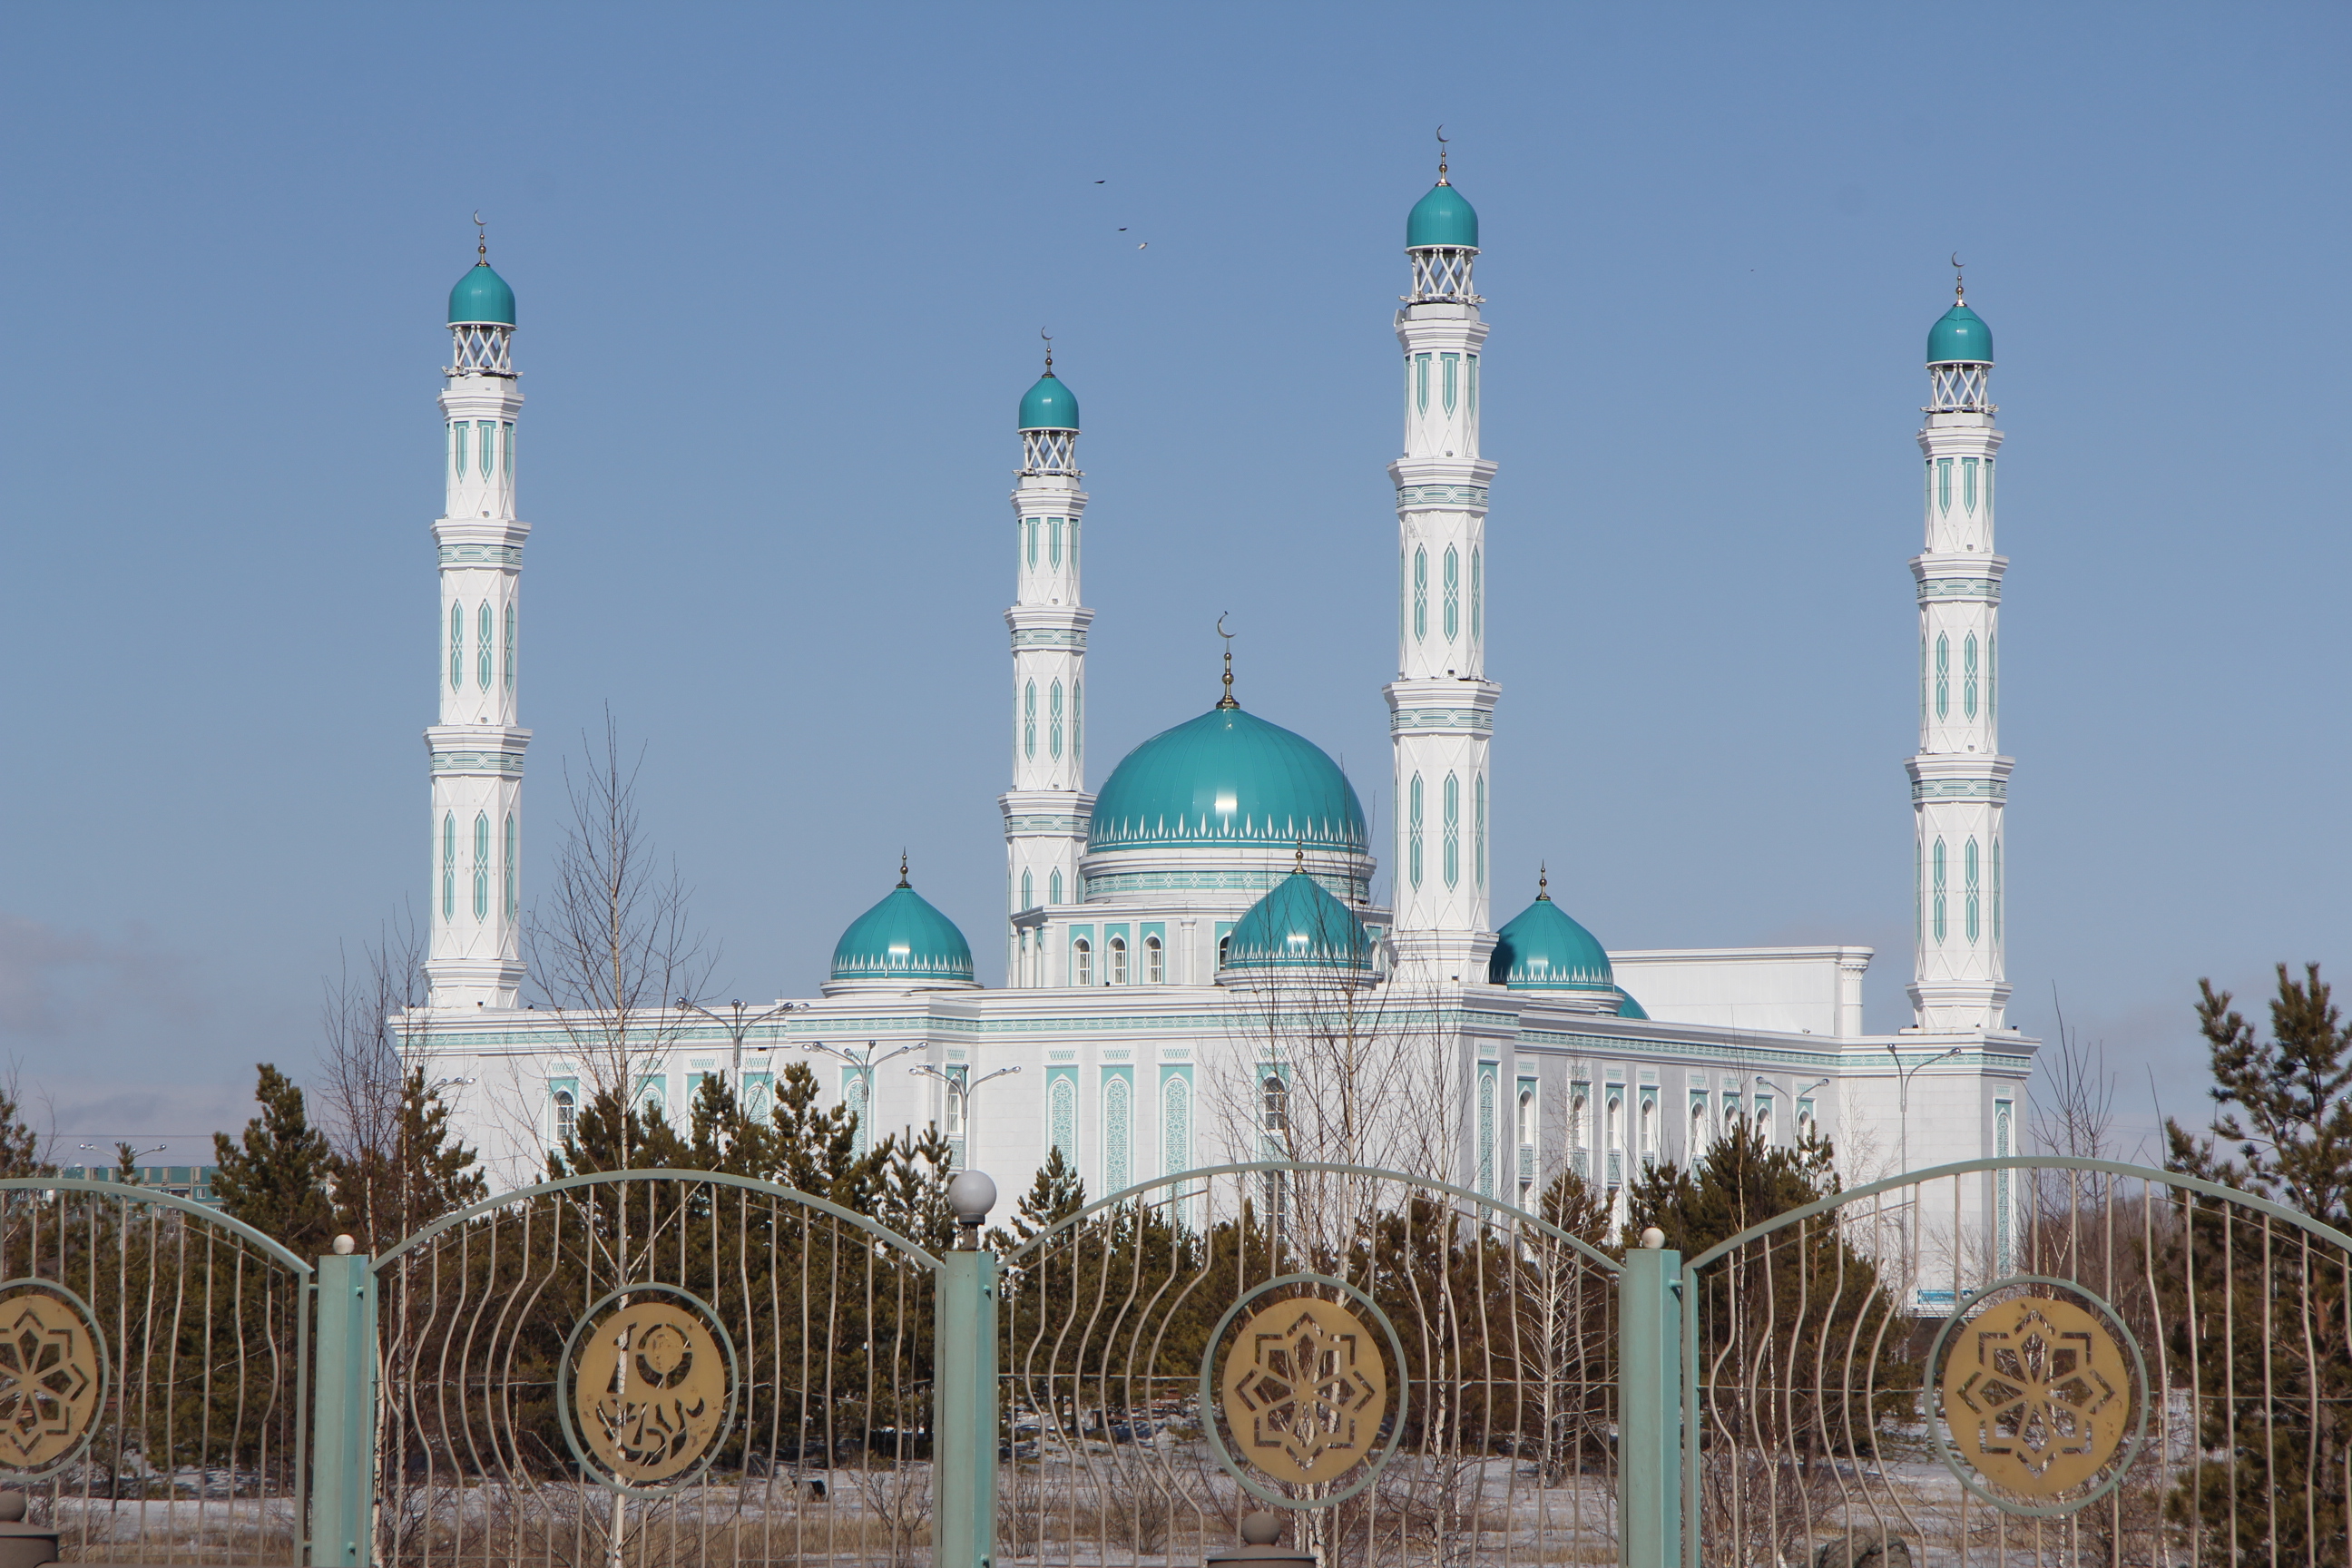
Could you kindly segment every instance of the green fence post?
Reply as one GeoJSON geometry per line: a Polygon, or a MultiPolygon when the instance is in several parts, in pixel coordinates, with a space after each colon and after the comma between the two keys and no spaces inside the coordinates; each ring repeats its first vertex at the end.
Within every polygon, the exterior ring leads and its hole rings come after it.
{"type": "Polygon", "coordinates": [[[937,1491],[933,1568],[988,1568],[992,1554],[995,1480],[998,1454],[997,1332],[998,1258],[991,1252],[958,1249],[942,1254],[939,1276],[933,1452],[937,1491]]]}
{"type": "Polygon", "coordinates": [[[1642,1246],[1628,1250],[1620,1283],[1620,1315],[1618,1441],[1621,1560],[1626,1568],[1682,1568],[1683,1448],[1682,1444],[1682,1314],[1677,1298],[1683,1263],[1680,1253],[1658,1244],[1664,1239],[1653,1229],[1643,1234],[1642,1246]]]}
{"type": "Polygon", "coordinates": [[[369,1255],[348,1254],[320,1257],[316,1277],[318,1303],[317,1370],[313,1382],[313,1477],[310,1492],[309,1563],[316,1568],[367,1568],[371,1559],[375,1475],[375,1410],[378,1359],[375,1280],[369,1255]]]}

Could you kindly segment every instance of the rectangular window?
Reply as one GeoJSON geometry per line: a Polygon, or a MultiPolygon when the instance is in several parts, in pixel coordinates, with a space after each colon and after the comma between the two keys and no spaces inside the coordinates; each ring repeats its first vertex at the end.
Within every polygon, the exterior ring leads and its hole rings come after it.
{"type": "Polygon", "coordinates": [[[515,424],[511,420],[503,424],[503,470],[505,479],[510,482],[514,476],[515,454],[515,424]]]}
{"type": "Polygon", "coordinates": [[[1939,511],[1948,512],[1951,502],[1951,471],[1953,460],[1949,458],[1938,458],[1937,463],[1937,504],[1939,511]]]}
{"type": "Polygon", "coordinates": [[[469,423],[465,421],[457,421],[452,424],[454,449],[454,471],[460,479],[465,476],[467,460],[467,437],[469,423]]]}
{"type": "Polygon", "coordinates": [[[1058,519],[1048,520],[1049,562],[1053,567],[1058,568],[1062,560],[1062,521],[1058,519]]]}
{"type": "Polygon", "coordinates": [[[1449,353],[1441,355],[1442,364],[1442,405],[1444,413],[1449,416],[1454,412],[1457,402],[1457,385],[1460,356],[1456,353],[1449,353]]]}
{"type": "Polygon", "coordinates": [[[1429,363],[1431,356],[1427,353],[1414,355],[1414,395],[1417,412],[1425,416],[1428,405],[1429,392],[1429,363]]]}

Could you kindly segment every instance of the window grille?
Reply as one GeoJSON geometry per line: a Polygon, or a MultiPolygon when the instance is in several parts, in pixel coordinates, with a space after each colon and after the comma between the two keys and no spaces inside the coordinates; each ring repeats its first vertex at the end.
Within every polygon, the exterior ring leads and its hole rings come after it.
{"type": "Polygon", "coordinates": [[[1412,626],[1414,640],[1420,641],[1425,638],[1427,625],[1427,562],[1425,549],[1416,549],[1413,557],[1412,587],[1412,626]]]}
{"type": "Polygon", "coordinates": [[[442,913],[445,921],[455,919],[457,867],[457,842],[453,813],[445,813],[442,852],[442,913]]]}
{"type": "Polygon", "coordinates": [[[461,603],[452,602],[449,613],[449,683],[453,692],[462,689],[464,657],[464,616],[461,603]]]}
{"type": "Polygon", "coordinates": [[[478,812],[474,825],[473,908],[476,919],[479,921],[487,917],[489,902],[490,828],[486,814],[478,812]]]}
{"type": "Polygon", "coordinates": [[[1482,1071],[1479,1076],[1477,1093],[1478,1131],[1477,1134],[1478,1191],[1482,1195],[1492,1197],[1496,1189],[1495,1151],[1496,1100],[1496,1080],[1493,1071],[1482,1071]]]}
{"type": "Polygon", "coordinates": [[[1975,720],[1978,709],[1979,681],[1979,644],[1975,634],[1971,631],[1965,638],[1963,647],[1963,691],[1962,709],[1965,718],[1975,720]]]}
{"type": "Polygon", "coordinates": [[[477,670],[478,689],[485,692],[489,689],[493,675],[493,643],[494,612],[489,602],[486,599],[478,605],[477,622],[477,670]]]}
{"type": "Polygon", "coordinates": [[[1130,1152],[1131,1095],[1127,1077],[1115,1073],[1104,1082],[1102,1100],[1103,1191],[1107,1194],[1120,1192],[1133,1184],[1130,1152]]]}
{"type": "Polygon", "coordinates": [[[1143,944],[1146,984],[1161,985],[1165,981],[1164,950],[1160,939],[1156,936],[1147,936],[1143,944]]]}
{"type": "Polygon", "coordinates": [[[1063,691],[1061,682],[1057,679],[1052,683],[1049,695],[1048,748],[1050,756],[1057,761],[1063,754],[1063,691]]]}
{"type": "Polygon", "coordinates": [[[1939,837],[1934,843],[1932,856],[1932,917],[1931,923],[1934,939],[1939,944],[1945,940],[1947,926],[1946,911],[1947,855],[1945,841],[1939,837]]]}
{"type": "Polygon", "coordinates": [[[1964,926],[1967,940],[1972,945],[1978,941],[1979,927],[1979,873],[1978,840],[1972,836],[1963,847],[1963,873],[1965,892],[1964,926]]]}
{"type": "Polygon", "coordinates": [[[1192,1161],[1191,1145],[1191,1085],[1182,1076],[1171,1076],[1163,1085],[1162,1163],[1167,1173],[1171,1173],[1190,1168],[1192,1161]]]}
{"type": "Polygon", "coordinates": [[[1023,747],[1024,758],[1034,760],[1036,746],[1036,693],[1034,680],[1025,685],[1024,700],[1023,747]]]}
{"type": "Polygon", "coordinates": [[[1072,945],[1073,984],[1081,986],[1090,986],[1093,983],[1093,956],[1090,943],[1084,938],[1074,940],[1072,945]]]}
{"type": "Polygon", "coordinates": [[[516,814],[509,812],[505,816],[504,832],[503,888],[505,914],[509,921],[515,918],[519,908],[519,827],[516,814]]]}
{"type": "Polygon", "coordinates": [[[1123,937],[1113,936],[1108,941],[1107,946],[1109,971],[1108,984],[1115,985],[1125,985],[1129,980],[1127,942],[1123,937]]]}
{"type": "Polygon", "coordinates": [[[1443,876],[1448,889],[1457,886],[1459,865],[1459,788],[1457,776],[1449,773],[1444,779],[1443,795],[1443,876]]]}
{"type": "Polygon", "coordinates": [[[1412,887],[1417,890],[1423,883],[1423,786],[1421,775],[1416,773],[1411,780],[1409,789],[1409,829],[1408,871],[1412,887]]]}
{"type": "Polygon", "coordinates": [[[504,609],[502,653],[504,689],[511,696],[515,689],[517,673],[517,606],[510,601],[504,609]]]}
{"type": "Polygon", "coordinates": [[[1444,559],[1443,569],[1444,636],[1449,642],[1455,640],[1459,628],[1459,562],[1457,552],[1454,547],[1448,546],[1444,559]]]}

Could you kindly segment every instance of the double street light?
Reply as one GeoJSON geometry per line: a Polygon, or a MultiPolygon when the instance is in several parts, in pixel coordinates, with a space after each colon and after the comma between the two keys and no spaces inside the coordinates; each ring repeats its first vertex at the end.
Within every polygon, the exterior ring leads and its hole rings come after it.
{"type": "Polygon", "coordinates": [[[747,1016],[745,1004],[739,999],[727,1004],[730,1011],[725,1016],[689,998],[680,997],[677,1003],[677,1009],[699,1014],[728,1030],[732,1045],[728,1086],[740,1096],[742,1083],[742,1059],[745,1037],[753,1029],[778,1019],[793,1011],[807,1011],[808,1004],[782,1003],[747,1016]]]}

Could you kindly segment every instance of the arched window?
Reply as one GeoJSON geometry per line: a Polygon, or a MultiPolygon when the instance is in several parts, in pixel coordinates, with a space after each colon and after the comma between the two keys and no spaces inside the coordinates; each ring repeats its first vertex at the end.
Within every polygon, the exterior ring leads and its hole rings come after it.
{"type": "Polygon", "coordinates": [[[1639,1148],[1643,1169],[1647,1170],[1655,1165],[1657,1149],[1656,1128],[1658,1114],[1657,1095],[1655,1089],[1643,1089],[1640,1102],[1639,1148]]]}
{"type": "MultiPolygon", "coordinates": [[[[1475,647],[1482,639],[1483,619],[1483,592],[1482,551],[1475,545],[1471,552],[1468,609],[1471,641],[1475,647]]],[[[1472,356],[1473,385],[1472,409],[1475,415],[1475,356],[1472,356]]]]}
{"type": "Polygon", "coordinates": [[[1589,1084],[1579,1082],[1571,1085],[1570,1103],[1570,1133],[1572,1168],[1580,1178],[1589,1178],[1591,1172],[1590,1152],[1591,1141],[1590,1090],[1589,1084]]]}
{"type": "Polygon", "coordinates": [[[1768,1147],[1772,1144],[1774,1132],[1774,1101],[1771,1096],[1759,1095],[1755,1103],[1755,1129],[1759,1141],[1768,1147]]]}
{"type": "Polygon", "coordinates": [[[1972,721],[1976,716],[1978,708],[1979,670],[1979,643],[1974,632],[1970,632],[1965,638],[1963,648],[1963,694],[1962,706],[1964,716],[1972,721]]]}
{"type": "Polygon", "coordinates": [[[1221,971],[1229,963],[1230,934],[1219,936],[1217,940],[1217,957],[1218,966],[1221,971]]]}
{"type": "Polygon", "coordinates": [[[642,1097],[640,1110],[642,1119],[649,1130],[655,1126],[666,1122],[667,1117],[666,1106],[663,1095],[658,1088],[649,1088],[642,1097]]]}
{"type": "Polygon", "coordinates": [[[1486,786],[1482,772],[1475,776],[1474,783],[1475,800],[1474,814],[1474,875],[1476,885],[1482,889],[1486,886],[1486,786]]]}
{"type": "Polygon", "coordinates": [[[1796,1131],[1800,1142],[1810,1140],[1814,1136],[1817,1124],[1814,1100],[1801,1097],[1798,1101],[1796,1131]]]}
{"type": "Polygon", "coordinates": [[[457,841],[453,813],[445,813],[442,849],[442,913],[445,920],[453,920],[455,916],[457,869],[457,841]]]}
{"type": "Polygon", "coordinates": [[[478,812],[473,827],[474,847],[473,868],[473,910],[478,921],[487,918],[489,903],[490,830],[487,814],[478,812]]]}
{"type": "Polygon", "coordinates": [[[1068,521],[1068,552],[1070,574],[1074,581],[1079,574],[1079,521],[1074,518],[1068,521]]]}
{"type": "Polygon", "coordinates": [[[1444,880],[1449,889],[1454,887],[1458,881],[1460,800],[1457,776],[1449,773],[1444,781],[1443,795],[1443,866],[1444,880]]]}
{"type": "Polygon", "coordinates": [[[1417,413],[1426,416],[1429,395],[1430,355],[1425,353],[1414,355],[1414,400],[1417,413]]]}
{"type": "Polygon", "coordinates": [[[1423,883],[1423,785],[1421,774],[1415,773],[1409,784],[1408,870],[1411,886],[1416,890],[1423,883]]]}
{"type": "Polygon", "coordinates": [[[1935,841],[1932,851],[1932,877],[1931,927],[1935,942],[1940,943],[1945,940],[1947,926],[1946,910],[1947,868],[1947,853],[1945,842],[1940,837],[1935,841]]]}
{"type": "Polygon", "coordinates": [[[575,1129],[576,1106],[574,1096],[569,1089],[557,1089],[552,1095],[555,1142],[558,1148],[568,1148],[573,1139],[575,1129]]]}
{"type": "Polygon", "coordinates": [[[492,679],[494,612],[489,602],[486,599],[478,606],[477,668],[478,688],[485,691],[488,690],[492,679]]]}
{"type": "Polygon", "coordinates": [[[1967,940],[1972,945],[1977,942],[1979,932],[1979,871],[1978,841],[1972,837],[1965,843],[1963,851],[1964,913],[1964,930],[1967,940]]]}
{"type": "Polygon", "coordinates": [[[481,478],[487,479],[492,475],[494,465],[493,448],[498,426],[495,422],[483,421],[478,423],[478,470],[481,478]]]}
{"type": "MultiPolygon", "coordinates": [[[[964,1137],[965,1111],[965,1091],[962,1083],[952,1079],[944,1088],[943,1131],[947,1139],[958,1142],[964,1137]]],[[[951,1074],[958,1069],[950,1069],[951,1074]]]]}
{"type": "Polygon", "coordinates": [[[1025,869],[1022,875],[1018,908],[1024,910],[1034,907],[1034,872],[1025,869]]]}
{"type": "Polygon", "coordinates": [[[1471,353],[1466,356],[1466,416],[1473,421],[1476,420],[1478,409],[1479,354],[1471,353]]]}
{"type": "Polygon", "coordinates": [[[516,814],[510,812],[506,815],[504,827],[503,889],[505,912],[508,919],[515,919],[519,909],[519,827],[516,814]]]}
{"type": "Polygon", "coordinates": [[[1268,1071],[1261,1081],[1261,1129],[1273,1140],[1290,1131],[1287,1083],[1278,1071],[1268,1071]]]}
{"type": "Polygon", "coordinates": [[[1090,987],[1093,984],[1093,956],[1090,943],[1084,938],[1074,940],[1071,946],[1072,963],[1072,984],[1090,987]]]}
{"type": "Polygon", "coordinates": [[[1109,972],[1107,983],[1116,985],[1125,985],[1128,982],[1128,947],[1125,938],[1114,935],[1108,941],[1107,946],[1109,972]]]}
{"type": "Polygon", "coordinates": [[[502,652],[503,661],[503,688],[509,695],[515,690],[517,668],[517,606],[511,602],[506,605],[504,615],[502,652]]]}
{"type": "Polygon", "coordinates": [[[1949,655],[1948,637],[1938,632],[1935,646],[1934,711],[1938,721],[1948,719],[1949,707],[1949,655]]]}
{"type": "Polygon", "coordinates": [[[862,1157],[871,1145],[868,1129],[871,1095],[871,1083],[869,1071],[852,1070],[844,1086],[844,1104],[853,1120],[853,1142],[855,1152],[862,1157]]]}
{"type": "Polygon", "coordinates": [[[1038,563],[1039,554],[1040,521],[1033,518],[1026,522],[1026,563],[1033,571],[1038,563]]]}
{"type": "Polygon", "coordinates": [[[1129,1080],[1124,1075],[1113,1075],[1104,1082],[1102,1095],[1103,1192],[1118,1193],[1132,1184],[1131,1143],[1131,1092],[1129,1080]]]}
{"type": "Polygon", "coordinates": [[[1055,905],[1060,905],[1064,900],[1064,889],[1062,872],[1056,868],[1051,871],[1049,878],[1049,902],[1055,905]]]}
{"type": "Polygon", "coordinates": [[[1164,952],[1161,941],[1157,935],[1145,937],[1143,944],[1145,980],[1149,984],[1160,984],[1165,983],[1164,952]]]}
{"type": "Polygon", "coordinates": [[[449,612],[449,682],[452,691],[462,689],[464,660],[464,616],[461,604],[452,602],[449,612]]]}
{"type": "Polygon", "coordinates": [[[1531,1147],[1536,1142],[1537,1110],[1537,1098],[1533,1089],[1523,1089],[1518,1095],[1517,1104],[1517,1142],[1520,1147],[1531,1147]]]}
{"type": "Polygon", "coordinates": [[[1024,698],[1023,749],[1024,758],[1034,759],[1036,748],[1036,692],[1034,681],[1026,683],[1024,698]]]}
{"type": "Polygon", "coordinates": [[[508,420],[502,426],[503,444],[502,451],[504,478],[510,482],[514,476],[515,456],[515,423],[508,420]]]}
{"type": "Polygon", "coordinates": [[[1054,1077],[1049,1090],[1049,1134],[1052,1145],[1062,1152],[1065,1162],[1075,1170],[1079,1153],[1076,1135],[1076,1081],[1066,1074],[1054,1077]]]}
{"type": "Polygon", "coordinates": [[[1623,1098],[1622,1089],[1611,1088],[1605,1094],[1605,1150],[1607,1160],[1606,1178],[1611,1185],[1618,1184],[1622,1180],[1623,1123],[1623,1098]]]}
{"type": "Polygon", "coordinates": [[[1061,682],[1057,679],[1052,683],[1049,694],[1049,756],[1059,760],[1063,751],[1063,712],[1064,696],[1061,682]]]}
{"type": "Polygon", "coordinates": [[[1441,353],[1442,394],[1442,404],[1444,414],[1450,416],[1454,412],[1457,403],[1460,354],[1454,353],[1441,353]]]}
{"type": "Polygon", "coordinates": [[[1963,458],[1961,461],[1963,482],[1963,500],[1966,510],[1971,514],[1975,512],[1977,504],[1979,459],[1972,458],[1963,458]]]}
{"type": "Polygon", "coordinates": [[[1058,519],[1048,520],[1049,564],[1057,570],[1061,563],[1063,555],[1062,543],[1062,521],[1058,519]]]}
{"type": "Polygon", "coordinates": [[[1937,506],[1939,512],[1948,512],[1951,502],[1951,478],[1952,459],[1947,458],[1937,459],[1937,506]]]}
{"type": "Polygon", "coordinates": [[[1412,632],[1415,641],[1424,639],[1427,628],[1427,602],[1428,573],[1425,549],[1416,548],[1413,556],[1412,579],[1412,632]]]}
{"type": "Polygon", "coordinates": [[[461,481],[464,478],[467,463],[467,442],[469,423],[466,421],[457,421],[452,423],[454,459],[454,473],[461,481]]]}
{"type": "Polygon", "coordinates": [[[1444,619],[1444,637],[1450,642],[1455,639],[1459,626],[1459,561],[1456,550],[1449,545],[1443,561],[1444,619]]]}
{"type": "Polygon", "coordinates": [[[1703,1089],[1693,1089],[1689,1098],[1687,1130],[1688,1149],[1685,1163],[1695,1163],[1708,1146],[1708,1097],[1703,1089]]]}

